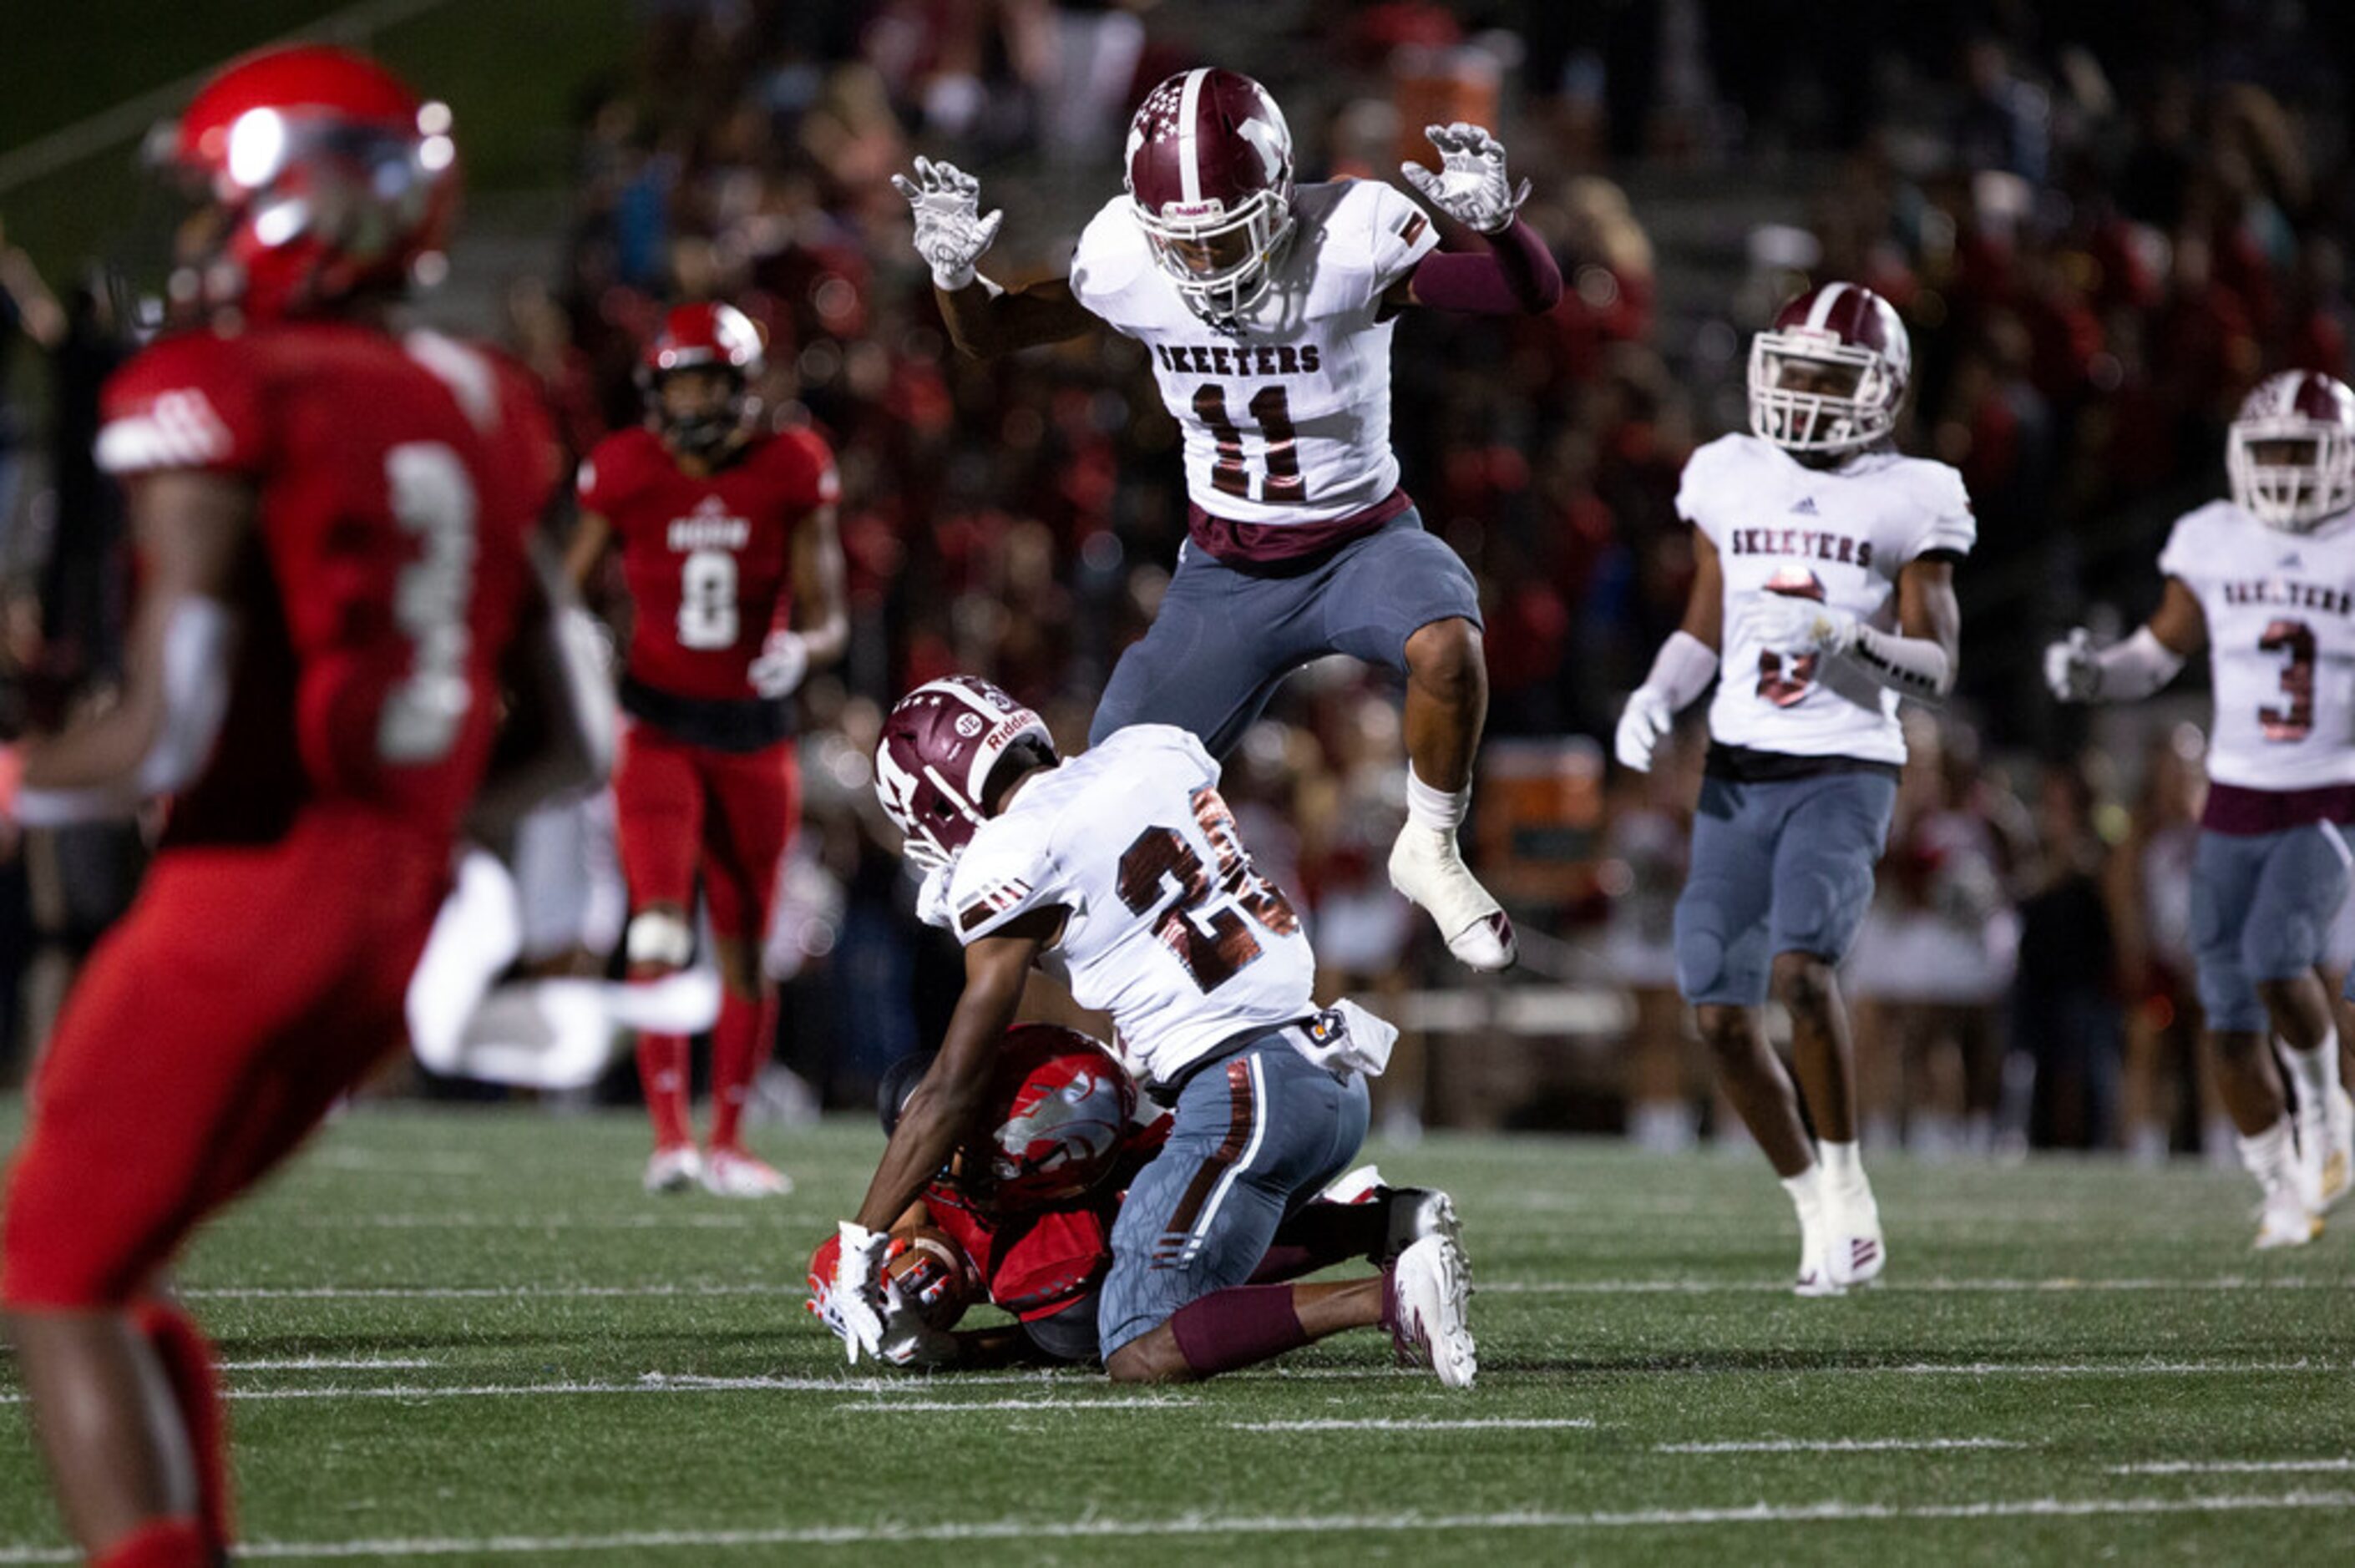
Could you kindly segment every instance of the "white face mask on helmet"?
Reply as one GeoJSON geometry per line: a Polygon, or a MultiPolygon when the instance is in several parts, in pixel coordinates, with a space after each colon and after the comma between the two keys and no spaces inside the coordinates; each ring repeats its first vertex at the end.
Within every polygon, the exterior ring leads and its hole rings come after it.
{"type": "Polygon", "coordinates": [[[1295,229],[1292,143],[1282,111],[1258,83],[1235,72],[1204,67],[1169,78],[1148,93],[1131,120],[1124,156],[1124,181],[1133,212],[1159,266],[1195,313],[1213,322],[1230,319],[1251,308],[1271,290],[1277,260],[1295,229]]]}
{"type": "Polygon", "coordinates": [[[2355,505],[2355,393],[2335,379],[2314,372],[2287,372],[2269,377],[2247,397],[2229,430],[2226,461],[2233,502],[2266,525],[2302,534],[2355,505]]]}

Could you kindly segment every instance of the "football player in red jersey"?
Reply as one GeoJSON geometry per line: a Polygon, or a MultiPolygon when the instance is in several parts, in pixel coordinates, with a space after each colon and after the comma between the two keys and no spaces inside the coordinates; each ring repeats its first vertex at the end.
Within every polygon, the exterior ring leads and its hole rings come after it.
{"type": "Polygon", "coordinates": [[[14,814],[29,824],[86,820],[174,796],[164,839],[136,903],[91,959],[59,1023],[7,1192],[0,1292],[66,1524],[93,1561],[123,1568],[221,1562],[231,1533],[222,1415],[205,1340],[163,1293],[162,1270],[190,1229],[283,1159],[344,1091],[401,1040],[402,992],[446,887],[462,815],[510,816],[550,786],[591,783],[598,773],[594,673],[568,668],[526,542],[557,481],[555,446],[527,375],[490,353],[433,334],[393,332],[385,308],[422,258],[438,255],[455,189],[450,114],[357,55],[296,47],[232,64],[198,93],[168,141],[168,164],[201,203],[181,232],[174,295],[197,320],[133,359],[108,385],[98,457],[127,486],[142,570],[124,697],[112,710],[13,752],[14,814]]]}
{"type": "Polygon", "coordinates": [[[621,855],[634,913],[624,940],[632,979],[651,980],[677,971],[692,956],[692,904],[698,870],[725,992],[713,1042],[713,1115],[708,1157],[698,1157],[688,1121],[688,1040],[680,1034],[642,1033],[637,1059],[656,1142],[644,1179],[649,1192],[702,1185],[719,1195],[757,1197],[787,1192],[789,1181],[743,1148],[740,1121],[746,1097],[773,1033],[774,998],[759,964],[778,867],[798,817],[799,787],[789,698],[809,671],[838,661],[848,640],[843,564],[834,510],[838,486],[831,451],[813,431],[762,431],[747,385],[761,370],[758,330],[731,306],[706,303],[673,308],[642,362],[649,424],[610,436],[593,450],[578,477],[582,514],[569,561],[575,583],[585,586],[616,539],[633,616],[620,696],[628,719],[615,779],[621,855]]]}
{"type": "MultiPolygon", "coordinates": [[[[1112,1233],[1131,1180],[1164,1149],[1173,1120],[1167,1112],[1143,1116],[1134,1080],[1103,1045],[1075,1030],[1028,1022],[1008,1030],[993,1066],[990,1094],[975,1133],[894,1224],[895,1255],[922,1230],[943,1232],[959,1255],[893,1266],[882,1359],[896,1365],[972,1370],[1010,1363],[1098,1362],[1097,1306],[1100,1287],[1112,1264],[1112,1233]],[[950,1330],[957,1314],[977,1298],[1014,1317],[1016,1324],[950,1330]]],[[[1388,1187],[1369,1165],[1341,1177],[1325,1194],[1285,1217],[1253,1277],[1254,1284],[1291,1280],[1356,1257],[1383,1267],[1421,1237],[1456,1226],[1451,1199],[1434,1189],[1388,1187]]],[[[832,1303],[841,1238],[830,1235],[810,1260],[810,1310],[840,1337],[847,1331],[832,1303]]],[[[903,1058],[885,1075],[877,1101],[887,1136],[933,1060],[930,1054],[903,1058]]]]}

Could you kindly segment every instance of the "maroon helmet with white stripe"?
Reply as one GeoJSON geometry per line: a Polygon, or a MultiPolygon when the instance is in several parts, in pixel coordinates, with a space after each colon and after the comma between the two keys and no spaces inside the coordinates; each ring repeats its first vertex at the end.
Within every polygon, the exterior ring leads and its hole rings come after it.
{"type": "Polygon", "coordinates": [[[986,680],[958,674],[927,683],[902,697],[885,720],[876,753],[877,791],[884,810],[906,838],[905,853],[920,863],[943,863],[960,853],[984,821],[985,789],[995,768],[1019,744],[1031,743],[1054,758],[1052,737],[1039,715],[986,680]]]}
{"type": "Polygon", "coordinates": [[[1802,294],[1782,306],[1772,326],[1753,338],[1747,373],[1753,433],[1791,452],[1833,454],[1857,450],[1886,438],[1893,429],[1910,376],[1910,338],[1895,310],[1878,293],[1856,284],[1832,281],[1802,294]]]}
{"type": "Polygon", "coordinates": [[[1167,79],[1148,93],[1132,118],[1125,148],[1124,176],[1133,208],[1159,263],[1194,311],[1210,320],[1227,319],[1248,308],[1265,293],[1272,281],[1272,261],[1293,233],[1293,151],[1288,127],[1275,101],[1256,81],[1231,70],[1199,68],[1167,79]]]}
{"type": "Polygon", "coordinates": [[[2312,371],[2289,371],[2269,376],[2247,396],[2228,432],[2227,471],[2234,503],[2266,524],[2290,532],[2304,533],[2355,504],[2355,391],[2331,376],[2312,371]]]}

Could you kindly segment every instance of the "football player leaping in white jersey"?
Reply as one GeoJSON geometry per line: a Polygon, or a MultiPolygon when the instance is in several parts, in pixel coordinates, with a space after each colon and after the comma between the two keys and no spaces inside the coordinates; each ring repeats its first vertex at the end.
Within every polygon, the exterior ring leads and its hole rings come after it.
{"type": "Polygon", "coordinates": [[[1674,916],[1678,976],[1734,1106],[1796,1202],[1803,1233],[1798,1292],[1831,1296],[1879,1277],[1886,1261],[1879,1214],[1856,1148],[1853,1046],[1833,969],[1852,946],[1869,906],[1906,748],[1896,714],[1901,695],[1935,702],[1952,689],[1958,656],[1958,612],[1951,574],[1977,536],[1961,476],[1946,464],[1901,456],[1891,442],[1910,370],[1910,342],[1895,311],[1871,291],[1836,281],[1792,300],[1753,342],[1748,373],[1752,434],[1725,436],[1695,450],[1684,471],[1676,506],[1696,527],[1696,576],[1686,616],[1628,703],[1615,738],[1621,762],[1643,771],[1677,711],[1718,680],[1687,880],[1674,916]],[[1796,1085],[1764,1041],[1760,1013],[1770,991],[1790,1013],[1796,1085]]]}
{"type": "Polygon", "coordinates": [[[2134,701],[2158,692],[2203,644],[2209,652],[2215,707],[2208,797],[2194,861],[2191,929],[2204,1026],[2214,1044],[2220,1092],[2239,1131],[2243,1160],[2264,1190],[2256,1247],[2302,1245],[2320,1231],[2320,1213],[2349,1192],[2355,1109],[2340,1085],[2339,1049],[2318,960],[2349,883],[2346,825],[2355,821],[2355,393],[2329,376],[2300,370],[2269,376],[2245,399],[2228,434],[2229,502],[2213,502],[2179,518],[2158,559],[2166,583],[2158,611],[2126,641],[2097,652],[2082,629],[2047,651],[2047,680],[2069,702],[2134,701]],[[2297,1090],[2295,1130],[2266,1033],[2279,1039],[2297,1090]]]}
{"type": "Polygon", "coordinates": [[[948,921],[965,948],[966,982],[937,1056],[904,1104],[857,1219],[843,1223],[828,1317],[857,1357],[883,1351],[890,1315],[879,1272],[891,1225],[970,1135],[990,1095],[994,1065],[1034,963],[1058,963],[1080,1005],[1111,1013],[1120,1052],[1174,1117],[1166,1144],[1132,1180],[1114,1224],[1095,1318],[1105,1370],[1117,1381],[1177,1382],[1246,1366],[1345,1329],[1383,1327],[1451,1387],[1469,1386],[1476,1371],[1454,1209],[1442,1195],[1416,1208],[1419,1233],[1380,1274],[1346,1281],[1252,1284],[1279,1225],[1348,1168],[1368,1128],[1367,1076],[1381,1070],[1397,1031],[1346,1002],[1319,1013],[1311,999],[1315,963],[1305,931],[1281,890],[1258,874],[1216,789],[1220,769],[1192,733],[1162,724],[1128,726],[1067,761],[1059,759],[1040,718],[987,683],[960,675],[919,686],[887,716],[876,753],[878,795],[913,858],[947,867],[948,921]]]}
{"type": "Polygon", "coordinates": [[[1125,189],[1085,228],[1068,275],[1008,291],[975,272],[1003,217],[980,215],[976,182],[950,165],[918,161],[915,180],[894,176],[914,210],[916,247],[929,262],[950,335],[967,353],[986,356],[1110,327],[1149,346],[1164,402],[1183,430],[1190,533],[1152,630],[1120,658],[1092,726],[1092,743],[1135,723],[1175,724],[1222,757],[1291,671],[1327,653],[1348,653],[1404,674],[1410,816],[1389,861],[1392,885],[1431,914],[1455,956],[1477,969],[1502,969],[1516,958],[1510,921],[1463,863],[1456,843],[1487,702],[1476,587],[1460,558],[1422,528],[1390,445],[1390,347],[1395,315],[1413,304],[1490,314],[1546,311],[1561,297],[1561,276],[1547,249],[1516,216],[1529,188],[1508,184],[1503,149],[1485,130],[1463,124],[1429,129],[1443,167],[1402,170],[1434,207],[1487,238],[1485,249],[1439,256],[1433,223],[1407,196],[1377,180],[1295,185],[1291,138],[1280,109],[1254,80],[1223,69],[1194,69],[1161,82],[1137,109],[1126,137],[1125,189]]]}

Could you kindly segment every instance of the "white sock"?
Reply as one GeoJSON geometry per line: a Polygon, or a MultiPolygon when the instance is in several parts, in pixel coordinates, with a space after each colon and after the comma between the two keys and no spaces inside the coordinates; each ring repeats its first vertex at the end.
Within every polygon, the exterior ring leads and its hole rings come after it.
{"type": "Polygon", "coordinates": [[[1823,1202],[1823,1165],[1812,1164],[1798,1175],[1781,1179],[1781,1184],[1791,1197],[1803,1221],[1808,1220],[1820,1213],[1823,1202]]]}
{"type": "Polygon", "coordinates": [[[2320,1108],[2328,1103],[2329,1095],[2339,1086],[2339,1053],[2336,1028],[2327,1031],[2320,1043],[2311,1050],[2299,1050],[2282,1041],[2281,1054],[2295,1086],[2298,1109],[2309,1115],[2318,1114],[2320,1108]]]}
{"type": "Polygon", "coordinates": [[[1424,783],[1414,771],[1411,763],[1407,782],[1408,820],[1415,826],[1451,834],[1462,824],[1467,812],[1472,792],[1470,784],[1456,791],[1443,791],[1424,783]]]}
{"type": "Polygon", "coordinates": [[[1827,1186],[1837,1191],[1860,1191],[1868,1185],[1861,1167],[1859,1144],[1854,1141],[1840,1142],[1818,1139],[1817,1153],[1827,1186]]]}
{"type": "Polygon", "coordinates": [[[2272,1127],[2256,1135],[2237,1138],[2243,1164],[2268,1192],[2292,1181],[2295,1171],[2293,1130],[2289,1117],[2284,1116],[2272,1127]]]}

